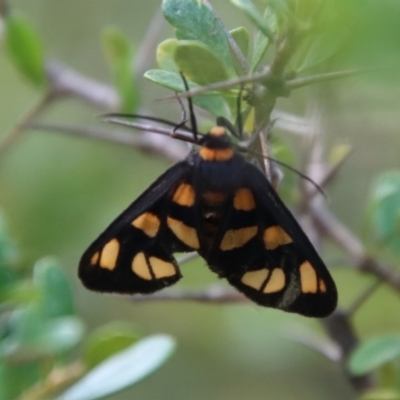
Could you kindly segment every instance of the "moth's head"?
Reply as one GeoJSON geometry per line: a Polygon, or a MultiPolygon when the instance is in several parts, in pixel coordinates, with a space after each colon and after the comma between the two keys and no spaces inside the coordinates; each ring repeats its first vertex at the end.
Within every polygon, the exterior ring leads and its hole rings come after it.
{"type": "Polygon", "coordinates": [[[232,143],[230,138],[225,127],[221,126],[215,126],[206,134],[200,139],[199,144],[204,147],[216,149],[221,149],[228,148],[232,147],[232,143]]]}

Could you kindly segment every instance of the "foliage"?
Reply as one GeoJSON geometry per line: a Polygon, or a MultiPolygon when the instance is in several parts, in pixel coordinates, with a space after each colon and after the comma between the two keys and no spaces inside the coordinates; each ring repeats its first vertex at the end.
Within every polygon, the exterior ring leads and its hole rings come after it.
{"type": "MultiPolygon", "coordinates": [[[[235,120],[237,116],[237,98],[240,91],[245,92],[242,108],[246,131],[272,130],[274,124],[272,115],[277,99],[292,96],[296,88],[354,75],[360,71],[333,70],[340,64],[340,52],[347,49],[344,40],[349,31],[339,28],[353,26],[352,38],[357,35],[358,19],[362,19],[363,9],[357,2],[323,2],[319,0],[287,0],[261,1],[262,11],[250,0],[232,0],[232,8],[247,18],[255,34],[244,25],[229,30],[207,1],[191,0],[163,0],[162,9],[165,18],[175,30],[176,37],[161,40],[156,49],[157,69],[150,69],[143,74],[150,81],[176,92],[185,92],[180,72],[186,76],[190,90],[207,89],[192,99],[197,106],[215,115],[235,120]],[[337,16],[346,14],[349,23],[337,16]],[[328,72],[337,72],[334,77],[328,72]]],[[[115,323],[87,335],[83,320],[78,316],[70,284],[58,261],[48,257],[39,260],[30,268],[23,268],[16,261],[16,247],[0,223],[0,327],[1,331],[0,380],[0,399],[42,399],[58,395],[60,400],[94,399],[109,395],[137,382],[160,366],[174,349],[174,342],[169,336],[157,335],[140,340],[135,328],[124,323],[115,323]]],[[[398,265],[400,254],[400,172],[396,169],[380,173],[365,200],[366,241],[360,244],[360,258],[352,262],[355,267],[384,282],[387,287],[396,285],[396,269],[385,275],[382,271],[380,260],[398,265]]],[[[400,375],[399,370],[400,344],[399,335],[382,334],[372,339],[367,338],[358,345],[356,340],[349,352],[341,360],[352,380],[375,372],[381,378],[361,392],[359,399],[399,399],[400,375]]],[[[72,95],[71,90],[62,92],[46,71],[46,46],[29,20],[12,11],[3,14],[7,54],[19,73],[40,92],[72,95]]],[[[104,28],[102,40],[105,57],[114,81],[120,111],[133,112],[139,107],[140,95],[132,69],[136,50],[131,41],[118,27],[104,28]]],[[[290,163],[294,161],[294,151],[280,138],[272,142],[274,150],[290,163]]],[[[298,195],[293,179],[282,184],[285,197],[294,199],[298,195]]],[[[33,113],[17,127],[24,130],[40,113],[33,113]]],[[[345,155],[328,166],[334,170],[348,154],[347,150],[345,155]]],[[[347,315],[349,325],[355,322],[350,310],[347,315]]],[[[339,346],[341,341],[337,337],[332,341],[339,346]]],[[[307,201],[300,206],[307,209],[307,201]]]]}
{"type": "Polygon", "coordinates": [[[0,398],[5,400],[10,399],[38,399],[53,396],[78,379],[80,380],[57,398],[61,400],[92,399],[102,398],[132,385],[151,373],[161,365],[171,353],[174,347],[174,341],[167,335],[156,335],[140,340],[135,328],[127,324],[114,323],[90,334],[85,334],[84,323],[76,312],[70,285],[61,267],[56,260],[49,258],[40,259],[33,267],[33,277],[29,278],[29,273],[19,270],[14,259],[14,247],[2,224],[0,231],[0,327],[1,331],[0,358],[0,398]],[[128,366],[129,374],[120,373],[128,366]],[[76,353],[77,345],[81,345],[81,351],[76,353]]]}

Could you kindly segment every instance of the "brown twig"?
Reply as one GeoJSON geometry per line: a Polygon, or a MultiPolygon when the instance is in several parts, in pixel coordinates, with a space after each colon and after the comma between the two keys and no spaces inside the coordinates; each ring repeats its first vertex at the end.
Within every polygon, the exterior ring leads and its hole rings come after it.
{"type": "Polygon", "coordinates": [[[382,282],[381,280],[377,280],[374,282],[368,287],[353,301],[351,305],[348,306],[346,312],[349,317],[355,314],[356,311],[375,293],[377,289],[381,286],[382,282]]]}
{"type": "Polygon", "coordinates": [[[133,147],[147,153],[156,153],[173,161],[181,160],[188,152],[186,148],[179,143],[169,139],[170,135],[170,130],[164,129],[165,136],[153,133],[158,130],[154,126],[150,126],[142,125],[138,127],[144,131],[148,130],[152,132],[140,133],[129,133],[121,130],[97,128],[67,124],[45,123],[33,123],[28,127],[31,129],[55,133],[59,133],[99,140],[107,141],[119,145],[133,147]]]}
{"type": "Polygon", "coordinates": [[[360,376],[354,376],[349,373],[347,365],[348,358],[354,349],[358,346],[359,342],[358,336],[355,331],[352,323],[347,312],[337,310],[328,317],[322,320],[324,326],[326,331],[332,340],[338,345],[341,350],[342,355],[340,361],[344,373],[351,384],[357,392],[363,392],[368,389],[373,385],[372,374],[367,374],[360,376]]]}
{"type": "Polygon", "coordinates": [[[140,84],[142,76],[151,65],[153,61],[154,55],[154,50],[157,46],[160,37],[165,25],[165,19],[164,19],[160,8],[156,10],[149,24],[146,32],[143,39],[140,44],[138,49],[135,55],[133,69],[133,74],[136,81],[140,84]]]}
{"type": "Polygon", "coordinates": [[[179,291],[175,290],[166,290],[150,295],[135,295],[129,298],[134,302],[164,301],[192,301],[206,303],[223,303],[248,302],[248,299],[238,292],[227,288],[221,285],[213,285],[196,291],[194,290],[183,290],[179,291]]]}
{"type": "Polygon", "coordinates": [[[8,2],[7,0],[0,0],[0,16],[3,18],[5,18],[7,15],[9,11],[9,7],[8,2]]]}
{"type": "Polygon", "coordinates": [[[6,153],[22,136],[26,131],[30,124],[48,108],[51,103],[55,100],[56,96],[54,92],[50,90],[45,93],[28,111],[21,119],[4,137],[0,143],[0,157],[6,153]]]}
{"type": "Polygon", "coordinates": [[[400,293],[400,273],[394,269],[369,256],[365,250],[359,238],[355,235],[343,224],[323,205],[316,206],[310,205],[310,211],[311,215],[320,228],[321,232],[337,244],[340,248],[348,253],[352,260],[351,265],[356,269],[362,272],[368,273],[384,281],[389,286],[400,293]]]}
{"type": "Polygon", "coordinates": [[[286,82],[287,87],[290,89],[296,89],[312,85],[317,83],[321,83],[339,79],[341,79],[357,75],[364,73],[369,73],[378,71],[387,70],[398,69],[400,66],[393,66],[389,67],[379,67],[363,68],[346,70],[320,74],[315,75],[306,77],[293,79],[286,82]]]}
{"type": "Polygon", "coordinates": [[[74,382],[84,374],[85,368],[83,364],[79,362],[75,362],[62,368],[57,368],[50,372],[45,379],[23,393],[17,400],[40,400],[45,398],[49,398],[53,396],[62,389],[74,382]]]}
{"type": "Polygon", "coordinates": [[[110,86],[83,75],[56,60],[48,60],[46,64],[46,73],[53,92],[57,94],[60,97],[72,96],[83,100],[93,105],[110,110],[111,109],[117,109],[119,105],[119,99],[115,90],[110,86]]]}

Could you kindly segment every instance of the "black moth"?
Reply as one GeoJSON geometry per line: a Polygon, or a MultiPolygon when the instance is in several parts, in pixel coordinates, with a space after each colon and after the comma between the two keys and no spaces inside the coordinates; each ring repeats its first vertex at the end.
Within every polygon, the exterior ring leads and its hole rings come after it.
{"type": "Polygon", "coordinates": [[[229,283],[257,304],[311,317],[325,317],[334,311],[337,303],[337,291],[333,279],[308,238],[260,169],[245,160],[242,155],[236,152],[226,131],[231,126],[224,119],[218,118],[219,124],[205,135],[198,134],[192,105],[189,99],[189,105],[193,136],[201,148],[167,170],[113,222],[90,246],[82,256],[79,266],[79,277],[87,288],[98,291],[130,294],[155,292],[173,284],[182,277],[173,253],[178,252],[196,251],[219,277],[227,279],[229,283]]]}

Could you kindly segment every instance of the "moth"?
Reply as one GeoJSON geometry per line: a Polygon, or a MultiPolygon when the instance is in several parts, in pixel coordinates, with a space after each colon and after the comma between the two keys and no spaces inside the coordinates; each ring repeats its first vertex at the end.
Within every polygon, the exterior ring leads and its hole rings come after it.
{"type": "Polygon", "coordinates": [[[335,284],[327,268],[301,227],[280,198],[262,171],[243,157],[236,149],[227,132],[231,125],[222,118],[217,119],[218,124],[205,135],[198,133],[191,103],[189,103],[193,134],[199,149],[171,167],[164,173],[118,217],[109,226],[89,247],[84,253],[79,263],[79,277],[86,287],[94,291],[130,294],[149,294],[175,284],[182,276],[173,253],[195,251],[203,258],[211,270],[257,304],[311,317],[325,317],[334,311],[337,303],[337,292],[335,284]]]}

